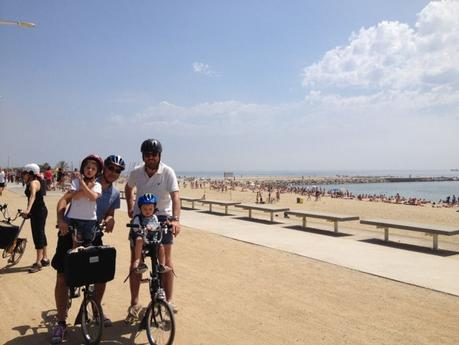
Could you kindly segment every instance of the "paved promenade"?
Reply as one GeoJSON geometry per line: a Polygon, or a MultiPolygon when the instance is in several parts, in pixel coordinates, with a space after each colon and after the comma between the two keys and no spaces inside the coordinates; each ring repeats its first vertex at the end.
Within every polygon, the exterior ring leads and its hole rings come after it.
{"type": "Polygon", "coordinates": [[[444,256],[396,248],[359,241],[353,236],[337,237],[286,228],[286,224],[268,224],[240,219],[230,216],[217,215],[195,210],[182,210],[181,223],[185,226],[210,232],[238,240],[293,253],[310,258],[375,275],[418,286],[459,296],[459,254],[448,256],[444,256]]]}

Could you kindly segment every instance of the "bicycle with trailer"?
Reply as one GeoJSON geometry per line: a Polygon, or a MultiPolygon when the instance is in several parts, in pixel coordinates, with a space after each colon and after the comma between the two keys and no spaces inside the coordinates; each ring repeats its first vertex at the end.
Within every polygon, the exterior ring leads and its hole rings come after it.
{"type": "MultiPolygon", "coordinates": [[[[141,280],[143,282],[148,282],[151,300],[139,325],[139,331],[146,330],[148,340],[151,345],[169,345],[173,344],[175,333],[175,320],[172,308],[166,301],[165,291],[162,285],[161,274],[168,272],[172,269],[163,266],[159,261],[158,255],[163,236],[169,231],[170,227],[169,220],[160,223],[158,229],[150,230],[143,226],[130,223],[125,225],[142,236],[144,241],[142,252],[142,260],[145,264],[145,258],[150,256],[151,262],[151,270],[148,278],[141,280]]],[[[134,273],[131,271],[125,281],[134,273]]]]}
{"type": "Polygon", "coordinates": [[[79,247],[69,250],[66,255],[64,273],[66,284],[69,288],[68,293],[67,314],[72,304],[72,300],[80,296],[82,290],[83,298],[74,325],[80,324],[83,337],[86,344],[97,344],[101,341],[104,325],[104,315],[102,307],[95,299],[95,283],[105,283],[113,279],[115,274],[116,252],[115,248],[108,246],[93,246],[92,244],[97,236],[103,236],[104,223],[97,225],[93,238],[89,240],[82,240],[79,235],[78,230],[69,224],[69,232],[71,232],[73,240],[79,247]]]}
{"type": "Polygon", "coordinates": [[[5,220],[0,221],[0,249],[3,249],[2,258],[9,258],[8,263],[12,266],[18,263],[22,257],[25,251],[27,243],[27,239],[23,238],[18,238],[24,225],[26,219],[24,218],[19,226],[12,224],[21,214],[22,210],[18,209],[17,214],[13,218],[9,216],[8,207],[7,203],[2,205],[0,205],[0,211],[4,219],[5,220]]]}

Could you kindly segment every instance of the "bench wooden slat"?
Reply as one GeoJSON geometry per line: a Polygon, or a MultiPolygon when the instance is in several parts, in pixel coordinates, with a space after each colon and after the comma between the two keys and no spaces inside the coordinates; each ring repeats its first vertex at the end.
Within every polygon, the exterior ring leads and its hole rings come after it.
{"type": "Polygon", "coordinates": [[[289,210],[289,208],[279,207],[274,206],[272,205],[268,205],[262,206],[255,204],[238,204],[240,205],[235,205],[235,207],[244,209],[249,211],[249,218],[252,218],[252,211],[255,210],[266,212],[270,212],[270,220],[273,224],[274,220],[274,213],[284,212],[289,210]]]}
{"type": "Polygon", "coordinates": [[[288,211],[287,214],[290,215],[301,217],[310,217],[322,219],[326,219],[332,221],[348,221],[359,220],[359,216],[343,215],[330,213],[322,212],[300,211],[288,211]]]}
{"type": "Polygon", "coordinates": [[[192,202],[193,201],[200,201],[201,199],[202,198],[192,197],[180,197],[181,200],[186,201],[192,202]]]}
{"type": "Polygon", "coordinates": [[[281,207],[277,207],[270,205],[263,206],[248,204],[239,204],[234,207],[250,210],[248,209],[257,210],[268,212],[282,212],[289,211],[289,208],[281,207]]]}
{"type": "Polygon", "coordinates": [[[199,200],[201,203],[206,204],[213,204],[227,206],[232,206],[240,204],[240,202],[233,201],[217,200],[199,200]]]}

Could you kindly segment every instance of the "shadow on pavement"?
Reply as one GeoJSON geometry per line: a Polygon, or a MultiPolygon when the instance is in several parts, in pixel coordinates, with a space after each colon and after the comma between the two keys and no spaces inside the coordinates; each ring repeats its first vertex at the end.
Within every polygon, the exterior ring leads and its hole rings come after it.
{"type": "Polygon", "coordinates": [[[301,226],[295,225],[297,226],[285,226],[285,228],[298,231],[311,233],[328,236],[335,237],[345,237],[352,236],[354,235],[350,234],[339,232],[337,233],[332,230],[326,230],[315,228],[308,227],[304,228],[301,226]]]}
{"type": "Polygon", "coordinates": [[[433,252],[432,248],[418,245],[403,243],[390,241],[386,242],[381,239],[365,239],[359,241],[363,242],[378,245],[405,250],[411,251],[438,256],[444,257],[451,256],[459,254],[459,252],[448,250],[439,249],[439,250],[433,252]]]}
{"type": "MultiPolygon", "coordinates": [[[[16,331],[20,334],[16,338],[6,341],[5,345],[51,344],[51,334],[53,329],[57,322],[56,317],[56,309],[41,312],[42,320],[37,326],[25,325],[16,326],[12,329],[16,331]]],[[[102,338],[101,344],[118,344],[123,345],[134,344],[148,344],[148,341],[142,342],[136,341],[138,334],[138,323],[133,325],[127,324],[122,320],[113,322],[111,327],[104,328],[102,338]]],[[[80,326],[67,325],[67,329],[64,344],[84,344],[80,326]]]]}

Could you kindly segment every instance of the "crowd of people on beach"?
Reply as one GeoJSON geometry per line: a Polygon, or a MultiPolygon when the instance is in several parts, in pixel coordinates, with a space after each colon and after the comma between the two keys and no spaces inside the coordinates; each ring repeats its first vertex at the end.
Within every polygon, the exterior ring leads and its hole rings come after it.
{"type": "Polygon", "coordinates": [[[363,201],[374,202],[380,202],[396,204],[417,206],[448,207],[459,207],[459,199],[455,195],[446,197],[444,200],[434,201],[423,198],[415,197],[406,197],[399,194],[392,195],[363,193],[355,194],[344,188],[328,188],[321,186],[300,184],[285,180],[281,180],[233,179],[207,179],[191,177],[181,178],[184,187],[190,186],[191,189],[207,189],[222,192],[233,191],[238,190],[243,191],[251,191],[256,193],[255,202],[272,204],[279,201],[281,194],[290,193],[306,198],[306,200],[313,200],[317,201],[324,197],[363,201]]]}
{"type": "MultiPolygon", "coordinates": [[[[42,181],[44,181],[47,191],[55,190],[59,190],[63,191],[69,187],[71,180],[76,169],[74,171],[66,170],[60,167],[52,168],[48,165],[40,166],[40,173],[39,175],[42,181]]],[[[5,180],[5,185],[8,183],[13,183],[25,185],[25,183],[23,180],[23,169],[19,168],[12,168],[6,169],[3,172],[5,180]]]]}
{"type": "MultiPolygon", "coordinates": [[[[83,159],[79,170],[69,171],[58,169],[53,173],[50,167],[41,168],[37,163],[30,163],[19,169],[0,170],[0,193],[8,183],[23,184],[28,205],[21,213],[22,218],[30,220],[34,244],[37,252],[36,259],[29,269],[28,273],[36,273],[50,265],[57,271],[54,295],[57,312],[57,323],[52,332],[51,341],[54,345],[64,342],[67,325],[67,306],[69,289],[65,274],[65,257],[82,243],[103,247],[101,229],[107,233],[111,233],[115,225],[115,211],[120,208],[121,193],[114,185],[126,167],[124,160],[118,155],[110,155],[104,161],[99,155],[90,154],[83,159]],[[57,223],[59,229],[56,249],[51,261],[48,257],[46,227],[48,212],[45,201],[46,191],[55,189],[62,184],[64,193],[57,205],[57,223]]],[[[139,300],[139,291],[142,275],[146,270],[140,254],[144,239],[152,232],[158,230],[159,222],[167,223],[170,230],[162,235],[157,256],[161,267],[161,282],[164,289],[166,303],[174,313],[178,311],[172,299],[174,277],[172,257],[172,246],[174,239],[180,232],[180,207],[179,186],[174,170],[161,161],[163,149],[161,143],[155,139],[146,139],[141,146],[141,150],[143,163],[130,171],[124,190],[128,214],[134,224],[141,224],[147,233],[142,235],[137,231],[131,231],[129,238],[131,253],[129,267],[129,278],[130,302],[125,323],[135,323],[140,321],[142,307],[139,300]]],[[[100,306],[107,284],[96,282],[94,290],[94,298],[100,306]]],[[[11,255],[16,245],[16,239],[3,250],[11,255]]],[[[103,326],[108,327],[113,324],[107,315],[103,315],[103,326]]],[[[0,236],[4,235],[3,231],[9,231],[0,228],[0,236]]],[[[3,194],[1,202],[8,202],[3,194]]],[[[14,264],[11,257],[9,263],[14,264]]],[[[84,270],[79,274],[85,274],[84,270]]]]}

